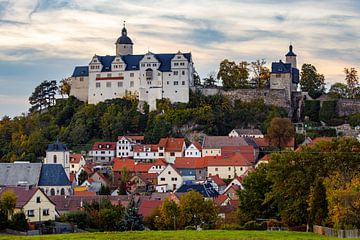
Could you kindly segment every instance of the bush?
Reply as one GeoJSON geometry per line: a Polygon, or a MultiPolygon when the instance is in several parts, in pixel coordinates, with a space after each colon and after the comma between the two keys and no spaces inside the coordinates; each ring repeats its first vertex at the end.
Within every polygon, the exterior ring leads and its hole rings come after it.
{"type": "Polygon", "coordinates": [[[324,122],[327,123],[333,119],[337,117],[336,110],[336,101],[324,101],[322,104],[319,114],[319,120],[324,122]]]}
{"type": "Polygon", "coordinates": [[[229,224],[224,224],[220,226],[220,229],[223,230],[244,230],[244,227],[236,223],[233,223],[229,224]]]}
{"type": "Polygon", "coordinates": [[[27,231],[28,229],[28,225],[26,217],[24,213],[22,212],[18,212],[20,213],[15,213],[12,217],[10,224],[10,227],[15,230],[20,231],[27,231]]]}
{"type": "Polygon", "coordinates": [[[80,229],[90,228],[92,225],[91,217],[90,216],[87,212],[81,211],[76,211],[78,212],[74,212],[66,214],[67,215],[62,216],[62,220],[63,220],[72,224],[76,224],[80,229]]]}
{"type": "Polygon", "coordinates": [[[249,221],[244,224],[244,229],[247,230],[266,230],[266,225],[265,228],[263,224],[259,224],[255,222],[257,221],[249,221]]]}
{"type": "Polygon", "coordinates": [[[320,105],[320,101],[308,100],[306,100],[305,103],[305,107],[304,112],[305,116],[308,116],[310,121],[320,122],[319,121],[319,117],[320,105]]]}
{"type": "Polygon", "coordinates": [[[198,229],[194,226],[187,226],[186,225],[185,230],[196,230],[198,229]]]}

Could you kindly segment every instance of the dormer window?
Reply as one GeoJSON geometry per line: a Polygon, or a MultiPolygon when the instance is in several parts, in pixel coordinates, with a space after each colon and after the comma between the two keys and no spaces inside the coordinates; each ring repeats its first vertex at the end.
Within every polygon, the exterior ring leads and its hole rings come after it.
{"type": "Polygon", "coordinates": [[[177,56],[177,59],[181,59],[181,56],[177,56]]]}
{"type": "Polygon", "coordinates": [[[94,60],[94,63],[97,63],[97,60],[94,60]]]}
{"type": "Polygon", "coordinates": [[[152,59],[150,58],[152,57],[147,57],[148,60],[152,59]]]}
{"type": "Polygon", "coordinates": [[[116,59],[117,62],[121,61],[119,60],[121,59],[116,59]]]}

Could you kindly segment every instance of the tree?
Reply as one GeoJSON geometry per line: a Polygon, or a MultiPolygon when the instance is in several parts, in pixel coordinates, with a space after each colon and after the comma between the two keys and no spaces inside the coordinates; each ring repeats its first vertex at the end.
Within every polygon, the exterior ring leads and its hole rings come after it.
{"type": "Polygon", "coordinates": [[[347,85],[342,83],[334,83],[333,86],[332,84],[328,93],[331,97],[336,98],[349,98],[350,93],[347,85]]]}
{"type": "Polygon", "coordinates": [[[314,99],[318,98],[320,96],[324,93],[325,89],[325,80],[324,75],[318,73],[317,70],[314,65],[308,64],[303,64],[301,71],[301,78],[300,80],[301,90],[307,92],[314,99]]]}
{"type": "Polygon", "coordinates": [[[345,80],[347,84],[348,89],[349,89],[351,99],[356,97],[356,91],[359,86],[359,79],[357,71],[355,68],[344,68],[344,73],[346,74],[345,79],[345,80]]]}
{"type": "Polygon", "coordinates": [[[191,191],[183,195],[180,199],[180,220],[185,227],[190,226],[196,227],[200,226],[203,228],[209,229],[214,227],[217,220],[217,209],[215,206],[213,201],[208,201],[204,200],[202,195],[195,191],[191,191]]]}
{"type": "Polygon", "coordinates": [[[12,229],[19,231],[27,231],[28,229],[28,223],[25,214],[22,212],[17,212],[19,213],[15,213],[12,217],[10,225],[12,229]]]}
{"type": "Polygon", "coordinates": [[[106,208],[101,208],[99,212],[99,219],[100,228],[105,231],[120,231],[125,230],[124,215],[124,207],[120,205],[118,206],[110,206],[106,208]]]}
{"type": "Polygon", "coordinates": [[[216,85],[217,79],[216,81],[215,72],[211,72],[203,79],[203,83],[205,87],[215,87],[216,85]]]}
{"type": "Polygon", "coordinates": [[[130,174],[127,168],[125,167],[123,167],[120,172],[119,185],[118,191],[118,195],[126,195],[127,193],[127,186],[128,182],[130,179],[130,174]]]}
{"type": "Polygon", "coordinates": [[[239,206],[240,223],[244,223],[261,218],[262,219],[277,218],[277,210],[275,205],[271,202],[265,202],[266,194],[270,192],[272,186],[272,182],[267,179],[268,170],[268,166],[265,164],[261,164],[254,173],[250,173],[243,181],[242,186],[243,184],[244,189],[238,192],[240,205],[239,206]]]}
{"type": "Polygon", "coordinates": [[[220,63],[219,73],[218,71],[217,79],[222,80],[223,86],[226,89],[232,89],[247,88],[248,86],[249,69],[248,68],[249,64],[245,61],[243,61],[238,64],[237,64],[233,61],[229,61],[227,58],[220,63]]]}
{"type": "Polygon", "coordinates": [[[12,190],[7,190],[2,194],[1,201],[1,208],[5,210],[8,217],[12,217],[13,213],[14,210],[16,205],[17,199],[16,195],[15,194],[12,190]]]}
{"type": "Polygon", "coordinates": [[[266,62],[265,59],[258,59],[250,64],[254,78],[256,84],[256,88],[260,89],[262,88],[266,88],[268,85],[270,78],[270,70],[265,66],[266,62]]]}
{"type": "Polygon", "coordinates": [[[44,81],[37,86],[32,94],[29,98],[29,103],[33,106],[30,108],[30,112],[42,111],[42,109],[46,108],[55,104],[55,96],[58,89],[57,84],[55,80],[50,80],[52,81],[44,81]]]}
{"type": "Polygon", "coordinates": [[[78,180],[78,184],[79,186],[83,184],[88,178],[89,177],[87,172],[84,170],[83,169],[79,175],[78,180]]]}
{"type": "Polygon", "coordinates": [[[323,178],[317,178],[315,184],[315,185],[310,188],[310,192],[308,200],[308,213],[309,211],[308,224],[312,230],[312,225],[323,225],[323,222],[327,219],[328,215],[328,203],[326,197],[326,191],[325,187],[323,183],[323,178]]]}
{"type": "Polygon", "coordinates": [[[287,118],[280,118],[276,117],[271,120],[271,121],[270,125],[267,131],[267,136],[269,139],[271,145],[280,148],[278,149],[282,149],[284,148],[288,145],[289,141],[295,137],[295,132],[294,127],[291,121],[287,118]]]}
{"type": "Polygon", "coordinates": [[[170,200],[166,198],[161,206],[159,207],[158,214],[157,218],[155,218],[155,225],[157,229],[162,230],[173,230],[180,229],[181,225],[179,217],[180,215],[180,211],[179,207],[174,201],[170,201],[170,200]]]}
{"type": "Polygon", "coordinates": [[[199,75],[196,70],[194,70],[193,77],[194,81],[194,85],[197,86],[201,86],[201,80],[199,75]]]}
{"type": "Polygon", "coordinates": [[[62,96],[63,98],[63,94],[64,95],[70,96],[71,87],[70,82],[71,84],[71,78],[64,78],[60,81],[59,92],[62,96]]]}
{"type": "Polygon", "coordinates": [[[132,231],[135,230],[144,230],[143,217],[143,216],[138,213],[138,207],[133,197],[132,198],[128,206],[125,213],[124,218],[125,229],[128,230],[132,231]]]}

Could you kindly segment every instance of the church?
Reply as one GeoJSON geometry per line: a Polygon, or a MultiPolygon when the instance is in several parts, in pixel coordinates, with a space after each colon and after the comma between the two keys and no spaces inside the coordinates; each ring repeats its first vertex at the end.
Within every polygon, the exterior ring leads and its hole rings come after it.
{"type": "Polygon", "coordinates": [[[148,102],[151,111],[156,109],[156,99],[168,98],[173,103],[178,102],[187,103],[189,100],[189,94],[190,88],[194,86],[194,82],[193,78],[194,68],[191,53],[183,53],[179,51],[176,53],[155,54],[151,52],[141,55],[133,54],[134,44],[128,35],[125,23],[120,35],[115,43],[116,47],[116,54],[103,56],[94,55],[87,66],[76,66],[71,78],[71,90],[70,95],[75,97],[82,101],[94,104],[110,99],[119,98],[129,95],[135,96],[141,103],[148,102]]]}

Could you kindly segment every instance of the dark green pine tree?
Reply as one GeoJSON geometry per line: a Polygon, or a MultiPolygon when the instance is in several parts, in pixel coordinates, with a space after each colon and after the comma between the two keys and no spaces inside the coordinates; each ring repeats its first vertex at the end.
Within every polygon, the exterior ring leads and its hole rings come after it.
{"type": "Polygon", "coordinates": [[[140,230],[138,231],[144,230],[144,225],[143,216],[138,213],[138,207],[134,199],[134,197],[132,197],[128,206],[125,213],[124,217],[124,221],[126,230],[130,230],[131,231],[136,230],[140,230]]]}

